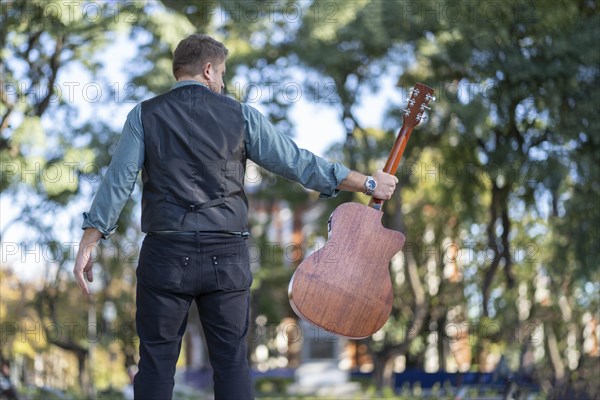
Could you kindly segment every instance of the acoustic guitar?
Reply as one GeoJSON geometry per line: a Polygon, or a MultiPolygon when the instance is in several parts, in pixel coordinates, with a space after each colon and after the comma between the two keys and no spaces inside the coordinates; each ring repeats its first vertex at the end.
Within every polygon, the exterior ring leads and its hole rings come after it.
{"type": "MultiPolygon", "coordinates": [[[[372,198],[368,206],[353,202],[341,204],[332,213],[328,222],[329,237],[325,246],[308,256],[296,269],[289,284],[288,293],[291,306],[295,313],[303,319],[330,332],[353,339],[368,337],[380,329],[388,319],[392,309],[393,291],[389,268],[392,257],[402,249],[405,239],[402,233],[383,227],[381,221],[383,200],[372,198]]],[[[429,102],[435,100],[433,89],[418,82],[413,89],[403,116],[403,124],[384,168],[385,173],[395,174],[413,128],[422,121],[429,102]]]]}

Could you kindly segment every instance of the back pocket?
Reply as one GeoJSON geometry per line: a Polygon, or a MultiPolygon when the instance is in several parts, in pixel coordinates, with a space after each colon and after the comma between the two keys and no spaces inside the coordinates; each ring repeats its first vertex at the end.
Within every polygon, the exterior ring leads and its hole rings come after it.
{"type": "Polygon", "coordinates": [[[216,251],[209,253],[210,261],[214,269],[215,277],[218,289],[226,291],[244,290],[250,287],[252,282],[252,275],[250,269],[249,257],[247,247],[245,243],[241,245],[232,245],[224,246],[216,251]]]}
{"type": "Polygon", "coordinates": [[[153,288],[165,291],[173,291],[177,292],[181,291],[185,273],[190,260],[189,256],[168,256],[146,255],[142,252],[136,274],[139,281],[153,288]]]}

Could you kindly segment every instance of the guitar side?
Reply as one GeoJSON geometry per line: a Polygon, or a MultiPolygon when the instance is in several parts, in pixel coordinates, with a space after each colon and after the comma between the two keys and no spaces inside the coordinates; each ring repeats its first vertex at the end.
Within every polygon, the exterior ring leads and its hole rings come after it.
{"type": "Polygon", "coordinates": [[[305,259],[296,270],[289,284],[288,293],[293,310],[304,319],[329,331],[350,338],[361,338],[369,336],[379,330],[387,320],[391,311],[393,299],[392,284],[389,272],[389,264],[393,256],[402,249],[405,239],[402,233],[384,228],[381,223],[382,211],[356,203],[345,203],[335,209],[331,218],[330,236],[326,245],[305,259]]]}

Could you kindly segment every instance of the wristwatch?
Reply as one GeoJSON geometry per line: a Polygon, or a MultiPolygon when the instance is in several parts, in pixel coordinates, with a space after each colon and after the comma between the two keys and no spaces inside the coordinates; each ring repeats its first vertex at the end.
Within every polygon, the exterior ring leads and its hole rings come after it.
{"type": "Polygon", "coordinates": [[[375,180],[372,176],[368,176],[365,181],[364,183],[364,187],[365,189],[364,194],[371,196],[372,196],[377,186],[377,182],[375,180]]]}

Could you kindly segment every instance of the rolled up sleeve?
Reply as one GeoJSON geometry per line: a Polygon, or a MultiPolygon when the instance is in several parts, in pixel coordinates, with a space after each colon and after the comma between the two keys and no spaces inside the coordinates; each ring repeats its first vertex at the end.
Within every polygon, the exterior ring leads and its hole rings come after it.
{"type": "Polygon", "coordinates": [[[115,232],[119,215],[134,189],[138,174],[144,163],[144,144],[141,120],[141,107],[139,103],[128,115],[117,147],[107,171],[98,189],[89,212],[84,211],[82,229],[95,228],[100,231],[105,239],[115,232]]]}

